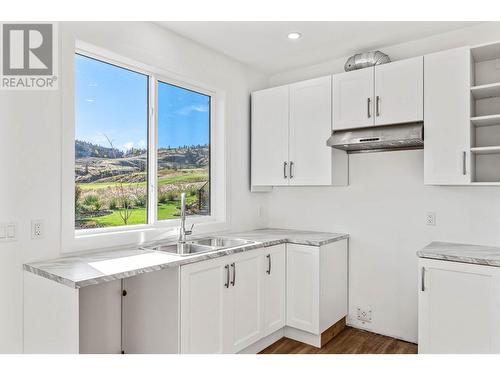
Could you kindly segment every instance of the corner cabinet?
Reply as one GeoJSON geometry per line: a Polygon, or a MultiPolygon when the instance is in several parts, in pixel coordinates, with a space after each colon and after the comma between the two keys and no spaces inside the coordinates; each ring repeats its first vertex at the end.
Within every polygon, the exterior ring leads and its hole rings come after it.
{"type": "Polygon", "coordinates": [[[419,303],[418,326],[418,347],[419,353],[428,354],[477,354],[500,353],[500,285],[500,268],[495,267],[420,258],[419,263],[419,303]]]}
{"type": "Polygon", "coordinates": [[[287,245],[287,326],[301,330],[318,336],[334,324],[347,315],[347,302],[348,264],[347,241],[343,240],[319,247],[291,244],[287,245]]]}
{"type": "Polygon", "coordinates": [[[419,57],[407,59],[367,68],[333,75],[333,111],[334,115],[333,130],[339,130],[423,121],[423,76],[424,72],[423,65],[423,58],[419,57]]]}
{"type": "Polygon", "coordinates": [[[326,145],[326,140],[330,137],[332,129],[332,95],[331,76],[327,76],[284,86],[263,90],[252,93],[251,178],[252,187],[262,187],[298,185],[298,186],[341,185],[347,185],[347,154],[343,151],[334,150],[326,145]]]}

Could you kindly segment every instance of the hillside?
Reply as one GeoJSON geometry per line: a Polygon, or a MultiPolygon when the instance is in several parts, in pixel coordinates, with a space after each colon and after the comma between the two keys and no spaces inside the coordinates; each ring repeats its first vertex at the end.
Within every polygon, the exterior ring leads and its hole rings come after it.
{"type": "MultiPolygon", "coordinates": [[[[141,182],[146,180],[147,153],[143,150],[134,150],[134,153],[142,152],[139,155],[127,156],[123,152],[81,141],[75,141],[75,148],[76,159],[75,166],[75,180],[79,183],[102,182],[110,182],[118,180],[117,175],[125,182],[141,182]],[[117,155],[115,159],[113,155],[117,155]]],[[[203,168],[208,166],[209,156],[209,147],[206,145],[198,146],[164,149],[159,149],[158,154],[158,165],[160,170],[165,169],[180,169],[203,168]]]]}

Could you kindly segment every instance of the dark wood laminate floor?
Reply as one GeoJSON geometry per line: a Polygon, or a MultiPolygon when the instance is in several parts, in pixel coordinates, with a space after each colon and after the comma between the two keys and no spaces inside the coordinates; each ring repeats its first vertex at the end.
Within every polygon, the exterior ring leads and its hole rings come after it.
{"type": "Polygon", "coordinates": [[[335,337],[321,349],[287,338],[283,338],[262,351],[261,354],[417,354],[417,345],[412,343],[373,333],[357,329],[350,327],[346,327],[342,332],[335,337]]]}

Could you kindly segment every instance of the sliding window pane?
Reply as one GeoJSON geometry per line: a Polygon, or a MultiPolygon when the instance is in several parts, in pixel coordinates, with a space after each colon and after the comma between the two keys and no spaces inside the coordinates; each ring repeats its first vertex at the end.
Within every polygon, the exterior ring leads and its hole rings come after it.
{"type": "Polygon", "coordinates": [[[143,224],[147,222],[147,165],[148,123],[148,76],[76,53],[75,58],[75,229],[94,228],[143,224]]]}
{"type": "Polygon", "coordinates": [[[158,81],[158,207],[157,216],[159,221],[178,218],[180,213],[180,195],[182,191],[186,193],[187,215],[210,215],[210,96],[158,81]]]}

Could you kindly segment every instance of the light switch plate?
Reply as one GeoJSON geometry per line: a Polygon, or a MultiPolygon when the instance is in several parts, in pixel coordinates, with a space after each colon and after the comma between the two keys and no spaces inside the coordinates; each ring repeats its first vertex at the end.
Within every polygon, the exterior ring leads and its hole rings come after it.
{"type": "Polygon", "coordinates": [[[4,242],[15,241],[17,240],[17,223],[13,222],[3,222],[5,223],[0,223],[0,241],[4,242]]]}

